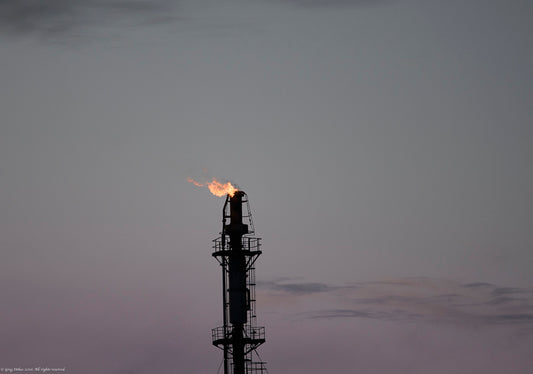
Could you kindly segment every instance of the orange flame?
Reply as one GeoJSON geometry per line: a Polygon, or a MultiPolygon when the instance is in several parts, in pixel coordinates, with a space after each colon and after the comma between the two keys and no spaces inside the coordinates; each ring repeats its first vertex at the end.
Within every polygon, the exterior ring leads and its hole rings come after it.
{"type": "Polygon", "coordinates": [[[233,197],[235,193],[238,189],[229,182],[221,183],[217,178],[213,178],[212,182],[205,183],[201,183],[196,181],[189,177],[186,181],[193,183],[194,185],[202,187],[207,186],[212,194],[216,196],[221,197],[227,194],[233,197]]]}

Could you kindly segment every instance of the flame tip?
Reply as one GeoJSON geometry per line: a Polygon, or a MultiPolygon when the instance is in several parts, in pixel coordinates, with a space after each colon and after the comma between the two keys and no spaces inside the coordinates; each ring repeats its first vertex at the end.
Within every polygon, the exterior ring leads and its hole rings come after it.
{"type": "Polygon", "coordinates": [[[238,190],[238,188],[234,186],[229,182],[221,183],[217,178],[213,177],[211,182],[205,183],[201,183],[196,181],[192,178],[188,177],[187,181],[192,183],[197,186],[202,187],[206,186],[212,194],[216,196],[221,197],[225,195],[230,195],[232,198],[238,190]]]}

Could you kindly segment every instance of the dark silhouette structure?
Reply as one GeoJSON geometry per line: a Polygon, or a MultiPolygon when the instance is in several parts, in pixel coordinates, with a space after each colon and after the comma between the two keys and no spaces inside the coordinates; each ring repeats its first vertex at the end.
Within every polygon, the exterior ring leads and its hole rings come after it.
{"type": "Polygon", "coordinates": [[[222,266],[223,310],[223,325],[212,330],[213,345],[224,350],[224,374],[260,374],[267,373],[265,363],[253,360],[254,353],[259,359],[256,348],[265,342],[265,328],[256,326],[255,293],[255,261],[261,253],[260,246],[260,238],[254,237],[254,228],[247,195],[243,191],[237,190],[233,196],[227,195],[223,210],[223,223],[221,236],[214,240],[214,250],[213,255],[222,266]]]}

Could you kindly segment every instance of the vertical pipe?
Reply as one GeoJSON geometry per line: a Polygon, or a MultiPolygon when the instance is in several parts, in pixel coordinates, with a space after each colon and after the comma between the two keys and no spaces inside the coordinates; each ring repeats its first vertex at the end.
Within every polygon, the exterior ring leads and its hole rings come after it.
{"type": "Polygon", "coordinates": [[[226,281],[227,273],[226,266],[227,266],[225,257],[221,257],[223,262],[222,265],[223,270],[222,271],[222,277],[223,299],[223,331],[224,343],[223,350],[224,370],[224,374],[229,374],[228,365],[228,346],[227,337],[228,339],[227,332],[227,325],[228,327],[227,318],[227,314],[226,307],[227,309],[226,281]]]}
{"type": "MultiPolygon", "coordinates": [[[[227,332],[228,328],[227,303],[227,287],[226,283],[227,273],[227,263],[226,256],[222,256],[222,277],[223,299],[223,338],[224,336],[223,354],[224,374],[230,374],[229,371],[228,360],[229,346],[227,332]]],[[[229,199],[229,195],[228,195],[225,202],[223,210],[222,227],[222,250],[225,251],[226,234],[225,230],[226,224],[226,209],[229,199]]]]}
{"type": "Polygon", "coordinates": [[[232,339],[233,347],[232,352],[234,368],[234,374],[245,374],[244,340],[244,325],[247,321],[247,302],[246,271],[246,259],[242,249],[242,236],[248,232],[248,226],[242,223],[242,198],[244,194],[242,191],[238,191],[230,199],[230,225],[225,226],[230,238],[231,252],[229,256],[229,306],[230,322],[232,325],[232,339]]]}

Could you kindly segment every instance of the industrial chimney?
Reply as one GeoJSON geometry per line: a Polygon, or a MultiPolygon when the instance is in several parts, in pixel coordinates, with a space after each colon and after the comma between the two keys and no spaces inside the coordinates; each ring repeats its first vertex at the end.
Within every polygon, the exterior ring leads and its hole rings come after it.
{"type": "Polygon", "coordinates": [[[233,195],[228,194],[223,208],[222,230],[221,236],[214,240],[214,250],[213,255],[222,266],[223,325],[212,330],[213,345],[223,350],[224,356],[224,374],[260,374],[267,373],[265,363],[261,361],[256,349],[265,342],[265,328],[256,326],[255,293],[255,262],[261,253],[260,246],[260,238],[254,237],[254,228],[247,194],[237,189],[233,195]],[[254,360],[254,354],[259,360],[254,360]]]}

